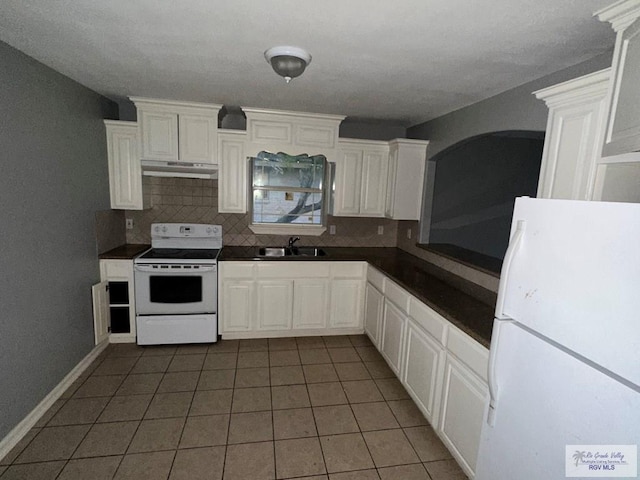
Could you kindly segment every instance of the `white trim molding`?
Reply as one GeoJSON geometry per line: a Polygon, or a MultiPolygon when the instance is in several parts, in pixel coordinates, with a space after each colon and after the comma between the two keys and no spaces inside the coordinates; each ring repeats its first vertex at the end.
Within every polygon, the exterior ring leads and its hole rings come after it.
{"type": "Polygon", "coordinates": [[[18,443],[40,419],[48,410],[62,395],[73,382],[78,379],[89,366],[106,348],[109,344],[108,338],[106,340],[95,346],[61,381],[57,386],[53,388],[35,408],[0,441],[0,459],[4,458],[18,443]]]}

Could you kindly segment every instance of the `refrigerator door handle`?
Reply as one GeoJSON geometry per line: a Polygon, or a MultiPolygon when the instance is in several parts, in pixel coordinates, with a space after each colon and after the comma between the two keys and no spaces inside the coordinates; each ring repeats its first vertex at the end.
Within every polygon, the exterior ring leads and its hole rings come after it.
{"type": "Polygon", "coordinates": [[[508,319],[509,317],[504,314],[505,294],[512,262],[521,244],[525,229],[526,223],[524,220],[519,220],[516,225],[516,229],[506,251],[502,267],[496,304],[495,317],[498,319],[508,319]]]}
{"type": "Polygon", "coordinates": [[[487,418],[487,422],[489,426],[493,427],[495,423],[495,418],[497,403],[498,385],[497,385],[495,368],[496,366],[498,347],[501,329],[505,323],[511,323],[515,321],[509,318],[505,319],[501,319],[495,318],[492,333],[492,339],[488,364],[488,370],[487,375],[490,399],[487,418]]]}

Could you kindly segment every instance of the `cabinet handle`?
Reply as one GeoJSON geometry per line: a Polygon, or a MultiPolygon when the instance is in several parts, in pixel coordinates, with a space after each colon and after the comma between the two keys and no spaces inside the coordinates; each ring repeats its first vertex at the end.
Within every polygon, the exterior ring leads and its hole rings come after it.
{"type": "Polygon", "coordinates": [[[495,316],[498,319],[508,319],[509,317],[504,314],[505,294],[512,262],[520,246],[525,229],[526,222],[523,220],[519,220],[516,225],[516,229],[507,249],[503,263],[500,279],[496,305],[495,316]]]}

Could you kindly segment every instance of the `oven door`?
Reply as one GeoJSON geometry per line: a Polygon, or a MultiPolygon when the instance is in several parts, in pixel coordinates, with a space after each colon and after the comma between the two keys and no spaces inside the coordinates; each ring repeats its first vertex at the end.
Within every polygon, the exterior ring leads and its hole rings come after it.
{"type": "Polygon", "coordinates": [[[217,265],[177,264],[135,264],[134,269],[136,307],[137,315],[199,314],[216,313],[217,301],[217,265]]]}

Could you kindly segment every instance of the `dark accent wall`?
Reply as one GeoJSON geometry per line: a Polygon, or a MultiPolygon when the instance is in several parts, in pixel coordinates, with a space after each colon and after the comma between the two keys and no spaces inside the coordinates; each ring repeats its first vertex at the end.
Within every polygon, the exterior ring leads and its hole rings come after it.
{"type": "MultiPolygon", "coordinates": [[[[466,139],[493,132],[514,130],[529,131],[545,131],[548,114],[548,109],[544,102],[535,98],[534,91],[582,76],[611,66],[612,50],[589,60],[554,73],[429,121],[407,129],[407,138],[426,139],[430,141],[426,156],[430,160],[446,149],[466,139]]],[[[419,243],[430,243],[431,214],[434,201],[434,165],[430,161],[426,170],[422,214],[419,239],[419,243]]]]}
{"type": "Polygon", "coordinates": [[[95,232],[95,211],[109,209],[109,195],[105,131],[102,118],[117,118],[117,105],[7,45],[0,42],[0,110],[4,116],[0,128],[1,161],[0,256],[0,439],[4,436],[34,408],[94,346],[91,294],[90,286],[99,280],[95,232]]]}
{"type": "Polygon", "coordinates": [[[536,196],[544,139],[543,132],[533,135],[528,132],[503,132],[477,137],[453,146],[434,157],[436,168],[431,224],[430,243],[453,245],[502,260],[507,247],[515,196],[536,196]]]}

